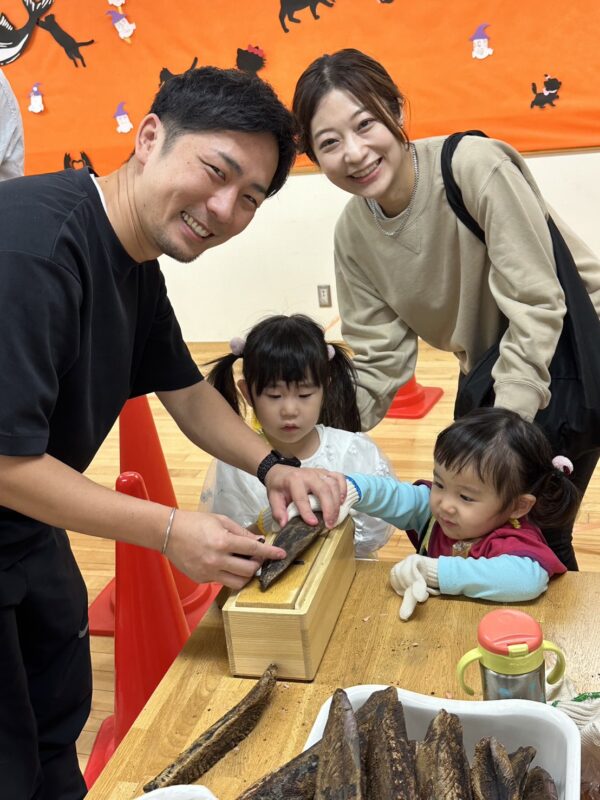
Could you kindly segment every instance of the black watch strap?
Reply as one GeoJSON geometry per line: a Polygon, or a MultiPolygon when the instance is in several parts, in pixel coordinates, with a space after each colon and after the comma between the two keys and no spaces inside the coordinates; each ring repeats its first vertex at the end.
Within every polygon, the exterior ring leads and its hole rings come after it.
{"type": "Polygon", "coordinates": [[[268,471],[277,464],[295,467],[300,467],[301,463],[299,459],[295,457],[286,457],[276,450],[272,450],[260,463],[257,469],[257,477],[264,486],[268,471]]]}

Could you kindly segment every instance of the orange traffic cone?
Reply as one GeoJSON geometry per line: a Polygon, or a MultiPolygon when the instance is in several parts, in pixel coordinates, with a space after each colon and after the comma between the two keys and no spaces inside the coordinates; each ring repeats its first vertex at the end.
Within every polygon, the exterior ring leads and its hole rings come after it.
{"type": "MultiPolygon", "coordinates": [[[[190,633],[168,561],[158,553],[142,547],[116,542],[115,654],[115,688],[114,715],[105,720],[97,735],[84,776],[89,789],[189,637],[190,633]]],[[[119,476],[116,487],[117,491],[144,499],[149,499],[143,480],[138,473],[126,472],[119,476]]]]}
{"type": "Polygon", "coordinates": [[[404,418],[413,419],[420,418],[426,415],[443,394],[443,389],[436,387],[424,387],[418,383],[413,375],[409,381],[398,390],[385,417],[394,418],[404,418]]]}
{"type": "MultiPolygon", "coordinates": [[[[148,400],[145,395],[127,401],[121,412],[119,421],[120,429],[120,472],[134,471],[142,475],[150,500],[173,507],[178,505],[148,400]]],[[[194,629],[222,587],[218,583],[197,584],[170,564],[189,628],[194,629]]],[[[90,631],[91,635],[114,635],[115,584],[113,579],[100,593],[89,609],[90,631]]]]}

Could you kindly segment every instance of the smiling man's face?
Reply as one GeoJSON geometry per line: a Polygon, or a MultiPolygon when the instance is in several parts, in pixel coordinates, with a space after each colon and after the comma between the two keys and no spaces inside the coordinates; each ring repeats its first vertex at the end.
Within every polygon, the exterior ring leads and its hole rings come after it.
{"type": "Polygon", "coordinates": [[[137,235],[148,258],[153,258],[163,253],[181,262],[191,262],[206,250],[225,242],[245,229],[264,200],[278,163],[278,150],[275,138],[270,133],[249,133],[237,131],[212,131],[180,134],[164,147],[165,129],[154,115],[150,115],[148,135],[145,139],[142,125],[138,155],[143,167],[137,181],[135,196],[137,235]]]}

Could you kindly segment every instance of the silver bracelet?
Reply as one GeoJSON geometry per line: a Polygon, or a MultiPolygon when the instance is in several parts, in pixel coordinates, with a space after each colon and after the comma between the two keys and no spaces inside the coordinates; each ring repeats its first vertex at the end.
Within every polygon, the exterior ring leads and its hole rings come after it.
{"type": "Polygon", "coordinates": [[[170,513],[166,529],[165,534],[163,545],[161,550],[161,554],[165,555],[170,538],[174,519],[177,508],[173,507],[170,513]]]}

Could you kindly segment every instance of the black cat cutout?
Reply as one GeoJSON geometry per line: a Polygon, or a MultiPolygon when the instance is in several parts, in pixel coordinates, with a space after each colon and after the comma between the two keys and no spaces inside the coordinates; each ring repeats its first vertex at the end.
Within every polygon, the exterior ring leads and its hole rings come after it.
{"type": "Polygon", "coordinates": [[[29,43],[31,33],[40,16],[52,6],[53,0],[42,0],[38,3],[33,0],[22,0],[28,15],[28,20],[23,27],[16,29],[5,15],[0,12],[0,66],[8,64],[16,60],[23,52],[29,43]]]}
{"type": "MultiPolygon", "coordinates": [[[[168,80],[176,76],[177,74],[171,72],[167,67],[163,67],[159,74],[159,88],[163,84],[168,80]]],[[[192,64],[188,71],[195,69],[198,62],[198,58],[194,57],[192,64]]],[[[177,75],[181,74],[186,74],[184,73],[178,73],[177,75]]]]}
{"type": "Polygon", "coordinates": [[[237,52],[236,65],[238,69],[247,73],[256,75],[259,70],[263,68],[266,62],[264,52],[260,47],[249,45],[245,51],[238,47],[237,52]]]}
{"type": "Polygon", "coordinates": [[[90,169],[93,175],[97,175],[97,173],[93,167],[90,159],[84,151],[80,151],[81,159],[73,159],[69,153],[64,154],[63,164],[65,169],[73,168],[74,169],[82,169],[86,167],[90,169]]]}
{"type": "Polygon", "coordinates": [[[294,17],[294,12],[309,7],[315,20],[320,18],[316,10],[319,3],[323,3],[326,7],[333,7],[336,0],[280,0],[280,8],[279,19],[282,27],[285,33],[289,32],[285,22],[287,16],[289,22],[298,23],[302,21],[294,17]]]}
{"type": "Polygon", "coordinates": [[[532,91],[534,95],[534,99],[531,101],[530,108],[538,107],[543,108],[547,105],[555,107],[554,101],[559,99],[558,91],[563,83],[558,79],[552,77],[546,73],[545,78],[543,91],[538,93],[537,88],[535,83],[532,83],[532,91]]]}
{"type": "Polygon", "coordinates": [[[68,58],[78,67],[78,60],[81,61],[82,66],[86,67],[85,61],[79,49],[81,47],[88,46],[94,43],[94,39],[82,42],[78,42],[57,23],[54,14],[48,14],[42,19],[38,19],[37,25],[49,32],[55,40],[63,49],[68,58]]]}

